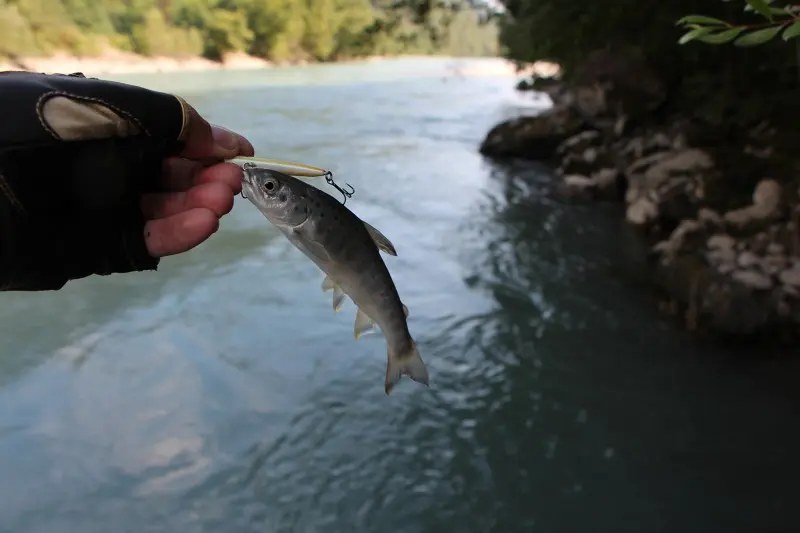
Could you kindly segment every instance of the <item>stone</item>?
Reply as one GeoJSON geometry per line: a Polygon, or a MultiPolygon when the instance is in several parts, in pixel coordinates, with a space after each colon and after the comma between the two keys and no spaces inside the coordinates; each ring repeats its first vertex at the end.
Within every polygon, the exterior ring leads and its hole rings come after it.
{"type": "Polygon", "coordinates": [[[568,152],[562,156],[562,163],[559,170],[562,175],[575,174],[590,175],[596,172],[598,168],[605,168],[611,166],[611,161],[609,155],[609,151],[604,147],[590,147],[582,151],[568,152]]]}
{"type": "Polygon", "coordinates": [[[669,148],[672,146],[672,142],[668,136],[664,132],[659,132],[654,135],[650,140],[649,144],[652,146],[662,148],[669,148]]]}
{"type": "Polygon", "coordinates": [[[706,254],[706,258],[711,265],[729,265],[732,271],[736,265],[736,252],[731,248],[721,248],[708,251],[706,254]]]}
{"type": "Polygon", "coordinates": [[[709,169],[713,167],[713,161],[709,154],[701,150],[695,149],[689,149],[685,150],[678,150],[670,152],[645,171],[644,176],[645,180],[652,188],[666,181],[677,174],[685,174],[709,169]]]}
{"type": "Polygon", "coordinates": [[[592,176],[592,180],[594,181],[598,188],[608,188],[614,186],[617,182],[619,175],[619,171],[614,168],[605,168],[595,172],[592,176]]]}
{"type": "Polygon", "coordinates": [[[644,197],[640,197],[628,206],[626,213],[626,219],[631,223],[637,225],[642,225],[649,221],[656,219],[658,215],[658,209],[655,203],[644,197]]]}
{"type": "Polygon", "coordinates": [[[581,196],[599,198],[597,197],[610,198],[609,191],[616,191],[614,187],[617,182],[618,172],[614,169],[601,169],[590,177],[580,174],[570,174],[563,177],[563,185],[560,190],[565,196],[573,198],[581,196]]]}
{"type": "Polygon", "coordinates": [[[565,185],[570,188],[577,189],[585,189],[593,186],[595,181],[591,178],[586,176],[574,174],[575,175],[568,175],[563,178],[565,185]]]}
{"type": "Polygon", "coordinates": [[[771,255],[779,255],[784,253],[784,248],[781,244],[772,242],[774,243],[770,243],[767,247],[767,253],[771,255]]]}
{"type": "Polygon", "coordinates": [[[718,265],[717,270],[720,274],[726,275],[729,274],[735,270],[736,266],[734,262],[730,261],[731,262],[723,262],[718,265]]]}
{"type": "Polygon", "coordinates": [[[756,186],[753,195],[753,204],[749,206],[727,212],[724,217],[725,222],[741,228],[751,223],[772,219],[780,214],[780,208],[782,192],[782,186],[775,180],[768,179],[760,181],[756,186]]]}
{"type": "Polygon", "coordinates": [[[651,251],[661,254],[667,262],[678,252],[683,245],[685,239],[688,234],[701,230],[702,228],[701,224],[695,220],[683,220],[673,231],[667,239],[656,244],[651,251]]]}
{"type": "Polygon", "coordinates": [[[761,260],[761,267],[766,273],[772,276],[777,275],[787,267],[787,258],[783,255],[769,255],[761,260]]]}
{"type": "Polygon", "coordinates": [[[708,208],[701,208],[698,212],[698,219],[702,222],[707,225],[714,225],[714,226],[722,224],[723,220],[721,216],[717,212],[712,209],[708,208]]]}
{"type": "Polygon", "coordinates": [[[659,218],[676,222],[696,215],[698,197],[697,190],[702,187],[703,174],[714,168],[714,161],[706,151],[694,149],[655,153],[635,161],[626,168],[624,172],[628,185],[625,195],[627,203],[632,206],[636,203],[641,204],[633,210],[635,216],[643,213],[640,198],[645,197],[655,206],[655,213],[651,208],[644,211],[653,215],[648,217],[634,216],[638,220],[654,221],[659,218]]]}
{"type": "Polygon", "coordinates": [[[767,290],[773,287],[773,283],[770,277],[762,273],[751,270],[738,270],[732,274],[732,278],[742,284],[750,288],[757,290],[767,290]]]}
{"type": "Polygon", "coordinates": [[[710,237],[707,241],[707,247],[711,249],[733,249],[736,243],[735,239],[729,235],[725,234],[715,234],[710,237]]]}
{"type": "Polygon", "coordinates": [[[782,187],[776,180],[770,179],[766,179],[759,182],[756,186],[753,195],[753,205],[762,207],[768,210],[774,210],[780,205],[782,192],[782,187]]]}
{"type": "Polygon", "coordinates": [[[600,133],[594,130],[588,130],[572,136],[568,138],[559,145],[557,151],[560,155],[566,152],[581,152],[594,145],[600,141],[600,133]]]}
{"type": "Polygon", "coordinates": [[[794,286],[788,285],[784,285],[782,288],[783,292],[791,296],[796,297],[800,296],[800,290],[794,286]]]}
{"type": "Polygon", "coordinates": [[[626,143],[626,144],[622,149],[622,153],[631,156],[635,159],[640,159],[644,156],[645,150],[645,142],[644,138],[640,137],[635,137],[626,143]]]}
{"type": "Polygon", "coordinates": [[[745,268],[749,268],[754,267],[760,264],[760,260],[756,255],[749,251],[743,251],[737,259],[737,263],[740,267],[745,268]]]}
{"type": "Polygon", "coordinates": [[[482,143],[479,150],[482,155],[493,157],[515,157],[532,159],[536,160],[549,159],[556,155],[557,148],[564,140],[578,132],[583,126],[583,121],[569,108],[552,108],[536,116],[521,117],[503,122],[491,129],[482,143]]]}
{"type": "Polygon", "coordinates": [[[779,275],[779,279],[782,284],[796,288],[800,288],[800,269],[796,263],[792,267],[783,271],[779,275]]]}

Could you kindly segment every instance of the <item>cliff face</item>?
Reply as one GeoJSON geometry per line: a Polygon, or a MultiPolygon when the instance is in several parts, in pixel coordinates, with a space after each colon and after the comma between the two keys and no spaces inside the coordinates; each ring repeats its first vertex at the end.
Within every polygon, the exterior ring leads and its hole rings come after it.
{"type": "Polygon", "coordinates": [[[800,325],[800,160],[797,148],[800,144],[800,115],[796,121],[767,117],[748,125],[709,123],[697,117],[692,108],[682,109],[675,96],[640,54],[611,53],[606,50],[590,54],[566,82],[550,80],[542,85],[555,104],[541,115],[503,122],[490,131],[480,149],[486,157],[535,159],[553,162],[557,179],[552,192],[572,201],[600,200],[625,202],[627,222],[639,228],[649,243],[655,281],[666,295],[663,310],[680,315],[689,328],[711,330],[729,336],[754,336],[768,333],[774,338],[790,338],[800,325]],[[775,127],[775,123],[798,125],[795,129],[775,127]]]}

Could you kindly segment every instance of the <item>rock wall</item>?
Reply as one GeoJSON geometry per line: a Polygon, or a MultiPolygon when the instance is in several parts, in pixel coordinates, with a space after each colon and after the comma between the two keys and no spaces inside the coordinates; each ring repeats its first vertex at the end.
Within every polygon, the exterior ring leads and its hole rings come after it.
{"type": "Polygon", "coordinates": [[[635,51],[627,55],[594,53],[571,83],[551,82],[542,85],[554,102],[554,107],[538,116],[515,119],[499,124],[490,131],[479,150],[488,157],[501,158],[511,157],[551,161],[557,169],[553,192],[566,199],[620,201],[626,204],[626,217],[650,244],[654,280],[667,296],[664,308],[680,316],[691,330],[700,328],[735,337],[768,335],[777,339],[791,339],[800,329],[800,190],[800,159],[793,153],[777,153],[774,146],[781,135],[765,123],[730,136],[697,124],[689,113],[663,112],[670,94],[635,51]]]}

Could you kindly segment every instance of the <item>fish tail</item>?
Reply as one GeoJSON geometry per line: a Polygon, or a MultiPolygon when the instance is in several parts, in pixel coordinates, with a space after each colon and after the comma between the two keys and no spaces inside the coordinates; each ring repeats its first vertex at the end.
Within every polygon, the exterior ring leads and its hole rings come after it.
{"type": "Polygon", "coordinates": [[[429,378],[426,366],[419,354],[415,342],[411,339],[407,349],[399,353],[393,353],[390,347],[388,355],[385,385],[385,392],[388,396],[392,389],[403,376],[407,376],[411,379],[426,386],[429,386],[429,378]]]}

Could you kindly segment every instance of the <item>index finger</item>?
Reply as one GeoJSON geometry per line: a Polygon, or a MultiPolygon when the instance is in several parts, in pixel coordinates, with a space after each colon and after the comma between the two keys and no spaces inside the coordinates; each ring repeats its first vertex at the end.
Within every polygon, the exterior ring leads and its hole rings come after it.
{"type": "Polygon", "coordinates": [[[207,121],[190,105],[186,103],[186,111],[188,115],[188,123],[186,127],[185,146],[178,156],[189,159],[207,161],[216,161],[230,159],[241,155],[250,156],[254,155],[254,149],[250,142],[242,136],[225,128],[218,126],[213,126],[207,121]]]}

